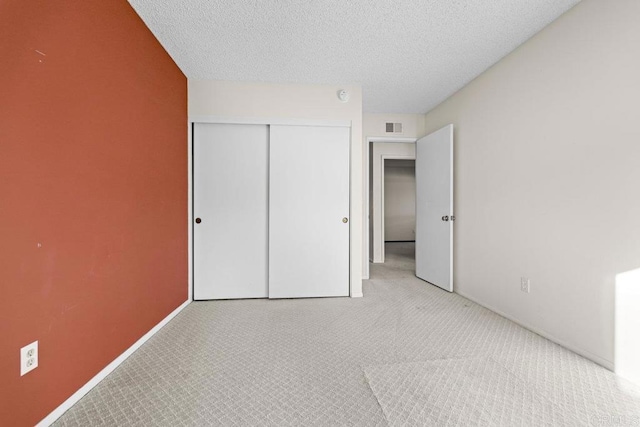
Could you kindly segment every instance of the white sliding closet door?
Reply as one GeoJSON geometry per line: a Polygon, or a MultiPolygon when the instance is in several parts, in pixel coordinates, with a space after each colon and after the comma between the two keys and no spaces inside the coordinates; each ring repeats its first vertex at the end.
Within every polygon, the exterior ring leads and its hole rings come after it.
{"type": "Polygon", "coordinates": [[[282,298],[338,296],[349,296],[349,168],[350,132],[348,127],[290,126],[278,126],[272,125],[270,135],[269,266],[269,298],[282,298]]]}
{"type": "Polygon", "coordinates": [[[193,195],[194,199],[194,296],[194,300],[245,298],[259,298],[268,296],[268,163],[269,129],[266,125],[220,124],[196,123],[194,127],[193,195]]]}

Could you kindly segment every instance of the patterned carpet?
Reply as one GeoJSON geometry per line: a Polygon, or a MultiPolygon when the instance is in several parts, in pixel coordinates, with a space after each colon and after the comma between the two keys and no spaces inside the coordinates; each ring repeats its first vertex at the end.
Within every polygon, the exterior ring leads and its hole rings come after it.
{"type": "Polygon", "coordinates": [[[371,267],[372,280],[364,281],[364,299],[336,298],[292,300],[250,300],[193,302],[56,422],[60,426],[127,425],[152,426],[238,426],[261,425],[277,426],[522,425],[640,425],[640,390],[601,367],[457,295],[448,293],[413,277],[413,244],[387,244],[387,263],[371,267]]]}

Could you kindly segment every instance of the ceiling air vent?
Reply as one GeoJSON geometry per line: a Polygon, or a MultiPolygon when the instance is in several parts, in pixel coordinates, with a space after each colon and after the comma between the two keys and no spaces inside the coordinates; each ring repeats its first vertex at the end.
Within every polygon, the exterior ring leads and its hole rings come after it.
{"type": "Polygon", "coordinates": [[[395,123],[387,122],[386,125],[386,133],[402,133],[402,123],[395,123]]]}

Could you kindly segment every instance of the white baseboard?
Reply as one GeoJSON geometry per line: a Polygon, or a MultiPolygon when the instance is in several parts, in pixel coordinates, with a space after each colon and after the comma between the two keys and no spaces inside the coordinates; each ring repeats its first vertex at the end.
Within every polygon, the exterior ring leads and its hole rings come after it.
{"type": "Polygon", "coordinates": [[[547,332],[534,327],[514,317],[494,308],[489,305],[482,302],[471,296],[457,290],[455,290],[455,293],[502,316],[527,329],[567,349],[576,353],[613,372],[614,370],[614,363],[608,360],[604,359],[585,350],[581,349],[558,338],[547,332]]]}
{"type": "Polygon", "coordinates": [[[359,293],[355,293],[350,295],[351,298],[359,298],[363,297],[363,293],[361,292],[359,293]]]}
{"type": "Polygon", "coordinates": [[[183,303],[125,351],[103,369],[70,397],[52,412],[38,423],[37,427],[41,427],[49,426],[76,403],[94,387],[108,375],[112,372],[134,352],[139,348],[150,338],[173,318],[192,301],[188,300],[183,303]]]}

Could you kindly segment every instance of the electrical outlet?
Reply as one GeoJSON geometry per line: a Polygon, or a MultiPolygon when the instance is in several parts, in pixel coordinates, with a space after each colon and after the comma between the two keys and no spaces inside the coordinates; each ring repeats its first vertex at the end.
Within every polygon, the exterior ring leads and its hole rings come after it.
{"type": "Polygon", "coordinates": [[[22,376],[29,372],[38,367],[38,340],[20,349],[20,375],[22,376]]]}
{"type": "Polygon", "coordinates": [[[526,293],[530,293],[530,279],[529,279],[525,277],[521,277],[521,291],[526,293]]]}

